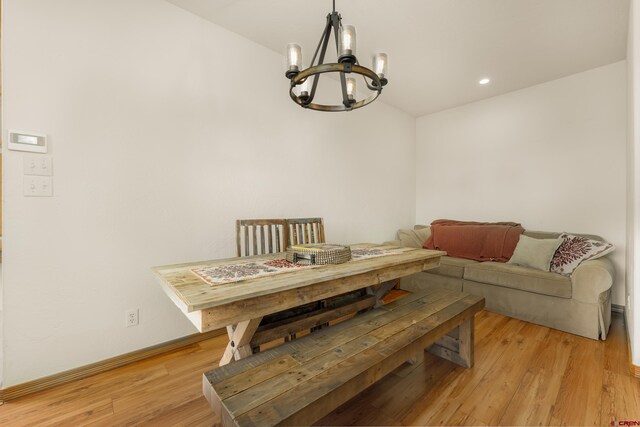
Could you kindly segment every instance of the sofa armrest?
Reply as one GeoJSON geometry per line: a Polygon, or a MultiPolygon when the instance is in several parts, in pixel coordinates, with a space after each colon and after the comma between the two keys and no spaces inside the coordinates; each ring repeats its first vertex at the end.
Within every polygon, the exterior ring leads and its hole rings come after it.
{"type": "Polygon", "coordinates": [[[583,262],[576,268],[571,276],[572,284],[572,294],[573,298],[579,301],[587,303],[598,303],[600,294],[608,290],[612,287],[615,276],[615,269],[610,259],[606,257],[602,257],[594,260],[588,260],[583,262]]]}
{"type": "Polygon", "coordinates": [[[402,244],[400,240],[391,240],[393,241],[389,241],[383,242],[383,245],[397,246],[400,247],[402,246],[402,244]]]}

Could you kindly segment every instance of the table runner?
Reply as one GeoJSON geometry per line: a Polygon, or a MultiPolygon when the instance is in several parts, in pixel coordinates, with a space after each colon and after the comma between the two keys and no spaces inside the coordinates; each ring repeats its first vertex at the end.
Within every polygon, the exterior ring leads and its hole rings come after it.
{"type": "MultiPolygon", "coordinates": [[[[289,272],[304,269],[322,267],[325,265],[308,265],[292,263],[282,258],[276,259],[252,261],[207,267],[194,268],[190,271],[212,286],[230,283],[289,272]]],[[[376,257],[392,255],[402,253],[403,249],[361,248],[352,249],[351,253],[352,258],[351,262],[376,257]]]]}

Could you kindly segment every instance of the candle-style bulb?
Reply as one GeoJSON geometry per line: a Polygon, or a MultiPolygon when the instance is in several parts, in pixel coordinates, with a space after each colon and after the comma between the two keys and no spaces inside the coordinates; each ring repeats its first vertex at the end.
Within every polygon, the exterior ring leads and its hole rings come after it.
{"type": "Polygon", "coordinates": [[[291,77],[299,72],[301,67],[302,57],[302,50],[299,44],[293,43],[289,43],[286,48],[287,67],[286,74],[287,78],[291,78],[291,77]]]}
{"type": "Polygon", "coordinates": [[[309,76],[299,86],[300,90],[300,94],[299,97],[302,101],[306,101],[309,99],[313,82],[313,76],[309,76]]]}
{"type": "Polygon", "coordinates": [[[373,70],[378,76],[383,86],[387,83],[387,75],[388,61],[388,57],[386,53],[376,53],[373,58],[373,70]]]}
{"type": "Polygon", "coordinates": [[[350,63],[356,63],[356,30],[354,26],[350,25],[345,26],[341,27],[339,41],[339,56],[338,61],[341,63],[347,62],[350,63]]]}
{"type": "Polygon", "coordinates": [[[346,87],[347,97],[349,101],[353,101],[355,99],[356,89],[356,79],[352,77],[347,77],[346,80],[346,87]]]}

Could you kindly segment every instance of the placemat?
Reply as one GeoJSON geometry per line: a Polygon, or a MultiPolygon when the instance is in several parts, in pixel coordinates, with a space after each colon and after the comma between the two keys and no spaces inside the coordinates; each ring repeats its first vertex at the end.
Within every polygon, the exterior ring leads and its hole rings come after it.
{"type": "MultiPolygon", "coordinates": [[[[191,269],[192,272],[200,278],[211,285],[218,285],[230,283],[305,269],[324,267],[323,265],[312,265],[298,264],[290,262],[285,259],[278,258],[269,260],[250,261],[238,263],[218,265],[209,267],[203,267],[191,269]]],[[[359,248],[351,250],[352,259],[350,262],[376,257],[392,255],[402,253],[403,249],[387,249],[375,248],[359,248]]]]}

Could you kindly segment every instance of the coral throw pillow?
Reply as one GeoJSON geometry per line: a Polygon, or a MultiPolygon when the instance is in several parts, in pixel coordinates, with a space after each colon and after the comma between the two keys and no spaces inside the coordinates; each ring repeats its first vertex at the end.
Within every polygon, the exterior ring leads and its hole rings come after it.
{"type": "Polygon", "coordinates": [[[563,240],[554,255],[551,262],[550,271],[569,276],[582,261],[599,258],[606,255],[616,249],[612,244],[591,239],[566,233],[559,235],[563,240]]]}

